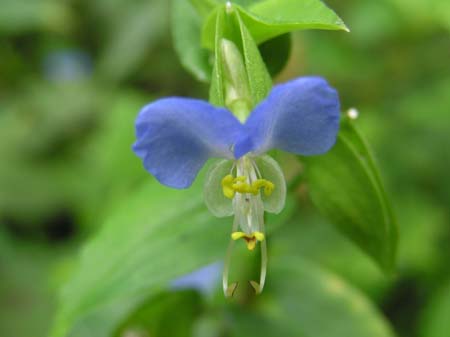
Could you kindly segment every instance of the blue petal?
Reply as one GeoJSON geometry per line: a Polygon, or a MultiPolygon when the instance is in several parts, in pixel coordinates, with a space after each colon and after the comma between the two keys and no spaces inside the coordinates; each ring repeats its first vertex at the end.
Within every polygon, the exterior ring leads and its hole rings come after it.
{"type": "Polygon", "coordinates": [[[170,282],[170,288],[174,290],[191,289],[195,289],[206,295],[210,294],[214,291],[217,286],[221,273],[223,266],[223,262],[216,262],[203,267],[202,267],[188,274],[175,279],[170,282]]]}
{"type": "Polygon", "coordinates": [[[222,108],[217,108],[204,101],[184,98],[166,98],[154,102],[144,107],[139,114],[136,121],[136,130],[137,140],[133,147],[134,152],[142,159],[146,170],[155,176],[162,184],[176,188],[185,188],[189,187],[204,164],[211,157],[233,158],[232,147],[243,128],[242,124],[227,110],[222,108]]]}
{"type": "Polygon", "coordinates": [[[303,77],[274,87],[268,97],[255,108],[245,124],[246,134],[238,140],[234,152],[236,159],[249,152],[260,154],[274,148],[301,155],[313,155],[325,153],[334,145],[339,127],[340,113],[340,105],[337,92],[324,79],[317,77],[303,77]]]}

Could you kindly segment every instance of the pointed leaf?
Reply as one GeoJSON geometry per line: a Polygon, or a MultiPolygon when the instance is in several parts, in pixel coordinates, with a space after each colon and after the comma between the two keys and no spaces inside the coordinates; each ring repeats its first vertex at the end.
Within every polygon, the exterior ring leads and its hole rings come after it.
{"type": "Polygon", "coordinates": [[[369,255],[387,272],[394,268],[397,243],[397,226],[376,166],[369,150],[361,137],[349,120],[345,119],[342,123],[336,145],[326,154],[321,156],[302,158],[306,163],[306,175],[312,199],[320,211],[334,223],[343,234],[347,236],[369,255]]]}
{"type": "MultiPolygon", "coordinates": [[[[344,30],[348,31],[348,29],[336,13],[319,0],[266,0],[264,1],[257,1],[250,5],[243,7],[237,5],[233,5],[240,13],[243,21],[252,36],[258,44],[283,34],[299,30],[311,29],[344,30]]],[[[205,47],[213,50],[214,44],[214,31],[212,28],[215,22],[214,13],[206,19],[202,32],[202,42],[205,47]]]]}

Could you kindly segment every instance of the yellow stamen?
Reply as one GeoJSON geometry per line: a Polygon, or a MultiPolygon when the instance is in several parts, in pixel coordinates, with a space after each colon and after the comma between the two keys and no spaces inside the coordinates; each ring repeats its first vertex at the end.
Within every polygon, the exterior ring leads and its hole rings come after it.
{"type": "Polygon", "coordinates": [[[256,239],[256,240],[261,241],[263,241],[265,238],[264,234],[261,232],[254,232],[253,234],[256,239]]]}
{"type": "Polygon", "coordinates": [[[227,198],[231,199],[233,198],[235,194],[235,190],[232,188],[235,179],[232,175],[228,175],[224,177],[221,182],[222,186],[223,193],[227,198]]]}
{"type": "Polygon", "coordinates": [[[272,182],[265,179],[258,179],[254,181],[250,184],[246,182],[247,178],[243,176],[239,176],[235,178],[231,175],[226,175],[221,182],[224,196],[232,200],[236,192],[243,194],[246,193],[257,195],[262,187],[263,187],[265,196],[270,196],[276,186],[272,182]]]}
{"type": "Polygon", "coordinates": [[[234,232],[231,234],[231,238],[236,241],[237,240],[246,236],[246,235],[248,235],[243,232],[234,232]]]}
{"type": "Polygon", "coordinates": [[[259,179],[255,181],[254,181],[252,185],[252,186],[254,189],[259,191],[259,189],[264,188],[264,193],[266,196],[270,196],[273,191],[275,187],[275,185],[271,182],[267,180],[263,179],[259,179]]]}
{"type": "Polygon", "coordinates": [[[230,235],[233,240],[237,240],[243,238],[246,242],[246,243],[248,250],[253,250],[256,246],[257,241],[258,241],[262,242],[265,238],[264,234],[261,232],[254,232],[250,235],[243,232],[234,232],[230,235]]]}

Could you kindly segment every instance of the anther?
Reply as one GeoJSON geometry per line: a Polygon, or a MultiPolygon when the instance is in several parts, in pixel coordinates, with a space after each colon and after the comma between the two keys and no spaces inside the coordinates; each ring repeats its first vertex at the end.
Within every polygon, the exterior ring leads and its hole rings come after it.
{"type": "Polygon", "coordinates": [[[221,183],[224,196],[232,200],[235,194],[235,191],[233,187],[233,186],[235,179],[232,175],[227,175],[222,179],[221,183]]]}
{"type": "Polygon", "coordinates": [[[232,240],[236,241],[237,240],[242,238],[245,240],[247,247],[248,250],[253,251],[256,246],[257,241],[261,242],[266,238],[262,232],[254,232],[250,235],[243,232],[233,232],[231,235],[232,240]]]}
{"type": "Polygon", "coordinates": [[[246,182],[247,178],[243,176],[240,176],[235,178],[231,175],[228,175],[223,178],[221,182],[224,196],[232,200],[236,192],[243,194],[250,194],[257,195],[262,187],[263,187],[265,196],[270,196],[276,186],[271,182],[265,179],[258,179],[254,181],[250,184],[246,182]]]}

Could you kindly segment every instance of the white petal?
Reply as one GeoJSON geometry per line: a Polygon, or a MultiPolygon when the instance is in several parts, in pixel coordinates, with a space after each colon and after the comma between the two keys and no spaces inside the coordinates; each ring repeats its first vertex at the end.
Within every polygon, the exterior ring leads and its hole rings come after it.
{"type": "Polygon", "coordinates": [[[229,160],[217,160],[210,168],[206,176],[204,187],[204,201],[210,212],[217,217],[224,217],[233,215],[233,211],[232,200],[224,196],[221,182],[224,177],[230,173],[233,166],[233,161],[229,160]]]}
{"type": "Polygon", "coordinates": [[[273,213],[280,213],[283,209],[285,204],[286,194],[286,185],[285,178],[281,169],[277,162],[274,159],[267,155],[263,155],[254,158],[254,160],[262,178],[270,181],[276,186],[270,196],[265,196],[264,193],[261,193],[261,197],[263,201],[264,205],[264,209],[268,212],[273,213]]]}

